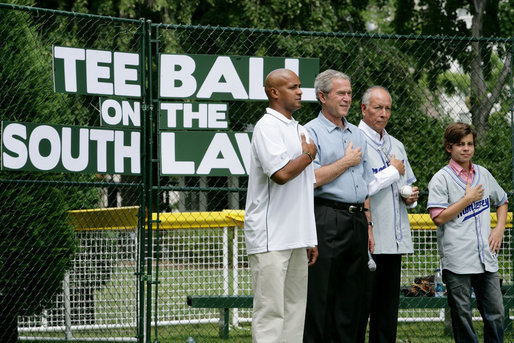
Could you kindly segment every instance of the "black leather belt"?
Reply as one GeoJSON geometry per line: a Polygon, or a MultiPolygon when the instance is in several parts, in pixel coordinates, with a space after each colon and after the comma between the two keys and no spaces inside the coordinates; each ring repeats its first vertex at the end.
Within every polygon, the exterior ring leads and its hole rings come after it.
{"type": "Polygon", "coordinates": [[[353,213],[358,213],[368,211],[368,209],[364,207],[364,203],[347,203],[321,198],[315,198],[315,204],[318,204],[334,208],[334,209],[338,209],[347,211],[352,214],[353,213]]]}

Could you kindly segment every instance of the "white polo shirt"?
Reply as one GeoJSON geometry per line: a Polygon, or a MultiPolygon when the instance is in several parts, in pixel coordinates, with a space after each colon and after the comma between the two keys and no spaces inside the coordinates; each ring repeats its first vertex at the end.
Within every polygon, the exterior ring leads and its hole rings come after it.
{"type": "Polygon", "coordinates": [[[317,244],[317,240],[314,215],[314,198],[313,189],[315,181],[314,170],[312,164],[306,167],[300,174],[283,185],[276,184],[271,178],[274,173],[281,169],[290,161],[302,154],[300,133],[304,133],[308,137],[307,131],[294,119],[290,120],[280,113],[268,107],[267,112],[255,125],[252,139],[249,176],[244,225],[247,253],[252,254],[290,249],[313,247],[317,244]]]}

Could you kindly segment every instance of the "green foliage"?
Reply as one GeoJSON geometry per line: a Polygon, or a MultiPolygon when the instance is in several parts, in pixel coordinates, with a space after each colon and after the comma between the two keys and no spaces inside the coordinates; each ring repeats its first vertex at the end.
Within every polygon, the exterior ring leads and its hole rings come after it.
{"type": "MultiPolygon", "coordinates": [[[[514,18],[514,0],[505,0],[499,2],[499,8],[498,12],[500,13],[499,17],[505,19],[510,18],[514,18]]],[[[509,32],[511,36],[514,31],[514,20],[501,20],[499,24],[500,31],[497,33],[499,37],[505,36],[509,36],[509,32]]]]}
{"type": "Polygon", "coordinates": [[[514,190],[512,170],[512,149],[509,148],[512,144],[512,130],[510,120],[506,117],[504,113],[496,112],[489,117],[489,127],[491,128],[475,149],[475,155],[474,162],[487,168],[493,175],[499,183],[502,188],[507,191],[514,190]]]}
{"type": "MultiPolygon", "coordinates": [[[[1,183],[0,224],[0,326],[9,321],[9,317],[38,314],[44,309],[51,307],[62,289],[62,284],[65,273],[70,269],[76,248],[74,228],[69,225],[67,211],[79,205],[92,206],[97,200],[97,193],[94,189],[84,190],[67,190],[64,186],[56,187],[52,183],[61,180],[90,180],[92,176],[82,175],[71,176],[55,173],[34,174],[2,171],[0,175],[1,183]],[[16,183],[20,180],[29,181],[26,183],[16,183]]],[[[40,37],[38,32],[43,26],[34,15],[26,12],[2,11],[2,21],[0,27],[0,80],[0,108],[2,108],[2,120],[42,123],[82,122],[87,120],[86,111],[72,104],[70,99],[65,96],[56,96],[53,92],[51,52],[51,46],[40,37]]]]}
{"type": "Polygon", "coordinates": [[[336,0],[328,1],[306,0],[299,1],[289,0],[270,0],[266,1],[252,0],[197,0],[193,1],[177,0],[160,0],[151,2],[143,0],[122,0],[118,2],[109,2],[98,0],[81,0],[75,1],[53,0],[37,0],[36,4],[40,7],[74,11],[78,12],[137,19],[143,17],[151,20],[155,23],[174,24],[187,24],[239,27],[266,28],[297,30],[360,32],[364,31],[364,22],[361,13],[367,7],[368,1],[356,0],[336,0]]]}
{"type": "MultiPolygon", "coordinates": [[[[502,88],[508,79],[506,75],[510,72],[510,54],[508,45],[499,45],[494,42],[480,41],[471,43],[469,47],[463,47],[464,41],[458,44],[451,40],[435,40],[428,44],[424,41],[413,41],[405,46],[405,51],[412,51],[415,55],[417,61],[417,69],[426,75],[428,89],[432,92],[439,91],[438,76],[450,70],[454,63],[458,63],[465,73],[470,73],[470,80],[466,93],[469,98],[469,104],[472,121],[480,136],[488,130],[488,118],[491,113],[493,106],[501,97],[497,90],[502,88]],[[494,65],[491,61],[496,55],[505,60],[502,74],[493,74],[494,65]],[[427,48],[434,52],[434,59],[427,63],[423,60],[423,55],[427,48]]],[[[447,1],[433,0],[424,0],[417,2],[413,0],[398,0],[393,25],[397,33],[406,34],[419,34],[428,35],[488,37],[511,36],[512,30],[508,31],[512,26],[512,17],[501,15],[500,9],[505,10],[509,14],[512,1],[497,0],[493,1],[480,0],[476,1],[454,0],[447,1]],[[458,12],[466,9],[472,17],[471,27],[468,27],[458,12]]]]}
{"type": "Polygon", "coordinates": [[[61,291],[65,272],[71,267],[71,263],[75,250],[75,242],[73,229],[68,225],[66,208],[62,206],[63,194],[57,189],[53,187],[35,187],[24,189],[20,197],[20,189],[13,184],[3,186],[2,195],[2,209],[0,213],[0,281],[0,289],[2,296],[0,303],[3,310],[9,309],[18,315],[28,315],[40,313],[43,309],[48,308],[53,304],[56,294],[61,291]]]}

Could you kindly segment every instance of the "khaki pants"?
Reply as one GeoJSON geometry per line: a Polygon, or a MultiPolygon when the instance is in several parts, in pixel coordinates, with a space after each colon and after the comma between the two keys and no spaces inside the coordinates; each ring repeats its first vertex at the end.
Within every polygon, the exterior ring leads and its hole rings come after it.
{"type": "Polygon", "coordinates": [[[249,261],[252,273],[254,300],[252,323],[252,343],[302,343],[305,316],[307,285],[308,262],[306,248],[300,248],[291,250],[276,251],[249,255],[249,261]]]}

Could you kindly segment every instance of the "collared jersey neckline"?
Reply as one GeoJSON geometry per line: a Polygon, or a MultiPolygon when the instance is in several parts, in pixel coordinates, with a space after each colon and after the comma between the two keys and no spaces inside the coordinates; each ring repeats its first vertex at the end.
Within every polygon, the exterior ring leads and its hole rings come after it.
{"type": "Polygon", "coordinates": [[[460,179],[467,183],[468,179],[470,183],[471,183],[476,172],[473,164],[470,160],[470,168],[469,172],[467,171],[453,159],[450,159],[449,166],[456,174],[460,179]]]}
{"type": "MultiPolygon", "coordinates": [[[[448,165],[463,182],[466,183],[468,182],[472,183],[474,176],[476,172],[475,168],[472,162],[470,160],[470,168],[469,173],[453,159],[450,159],[448,165]]],[[[438,216],[445,208],[439,207],[433,207],[428,209],[430,215],[432,219],[438,216]]]]}
{"type": "Polygon", "coordinates": [[[378,144],[382,144],[386,135],[388,135],[387,131],[384,128],[382,135],[382,137],[379,136],[381,135],[374,130],[366,123],[362,120],[359,123],[358,127],[369,137],[375,142],[378,144]]]}

